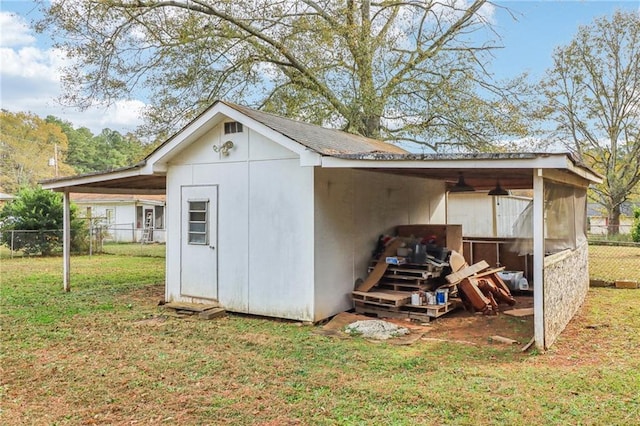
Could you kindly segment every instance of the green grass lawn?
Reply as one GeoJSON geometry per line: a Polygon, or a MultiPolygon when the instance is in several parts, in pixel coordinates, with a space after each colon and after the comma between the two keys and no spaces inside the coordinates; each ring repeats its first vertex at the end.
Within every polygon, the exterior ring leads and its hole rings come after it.
{"type": "Polygon", "coordinates": [[[591,289],[584,307],[549,352],[521,354],[518,347],[484,344],[472,345],[420,340],[408,346],[369,342],[360,338],[335,338],[316,334],[317,327],[282,321],[237,315],[211,321],[171,317],[156,304],[163,298],[164,258],[105,255],[72,258],[72,292],[61,292],[61,258],[2,259],[0,295],[1,354],[0,395],[0,425],[160,424],[360,425],[552,425],[632,425],[640,421],[640,290],[591,289]]]}

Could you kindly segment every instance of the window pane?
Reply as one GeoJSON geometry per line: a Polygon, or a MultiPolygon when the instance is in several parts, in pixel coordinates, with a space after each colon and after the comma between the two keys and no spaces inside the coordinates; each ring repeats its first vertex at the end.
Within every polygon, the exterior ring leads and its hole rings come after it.
{"type": "Polygon", "coordinates": [[[206,229],[206,224],[204,223],[190,223],[189,226],[189,231],[192,232],[196,232],[205,233],[206,229]]]}
{"type": "Polygon", "coordinates": [[[189,207],[190,211],[206,211],[207,205],[208,204],[204,201],[194,201],[189,203],[189,207]]]}
{"type": "Polygon", "coordinates": [[[205,234],[197,233],[189,233],[189,237],[188,239],[189,243],[194,244],[206,244],[206,236],[205,234]]]}
{"type": "Polygon", "coordinates": [[[206,212],[190,212],[190,221],[201,222],[205,222],[206,220],[206,212]]]}
{"type": "Polygon", "coordinates": [[[208,244],[208,213],[209,203],[206,201],[189,201],[188,208],[189,206],[189,211],[187,227],[188,230],[187,235],[188,244],[204,245],[208,244]]]}

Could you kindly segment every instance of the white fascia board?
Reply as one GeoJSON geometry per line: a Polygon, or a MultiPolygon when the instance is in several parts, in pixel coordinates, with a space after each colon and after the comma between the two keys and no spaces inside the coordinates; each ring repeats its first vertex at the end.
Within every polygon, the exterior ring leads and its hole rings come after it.
{"type": "Polygon", "coordinates": [[[581,167],[575,165],[567,156],[566,160],[567,164],[567,168],[573,173],[581,177],[594,183],[599,184],[603,182],[603,177],[586,168],[581,167]]]}
{"type": "Polygon", "coordinates": [[[293,152],[299,155],[302,166],[311,166],[320,165],[320,155],[295,141],[225,104],[220,102],[188,125],[169,142],[160,148],[147,159],[147,167],[151,170],[157,172],[167,172],[167,162],[184,147],[188,146],[192,142],[215,126],[226,119],[236,121],[279,144],[293,152]]]}
{"type": "Polygon", "coordinates": [[[150,173],[145,173],[145,168],[140,167],[130,169],[98,174],[58,180],[50,182],[45,182],[41,184],[43,189],[57,190],[61,190],[65,188],[100,182],[138,176],[152,174],[150,173]]]}
{"type": "Polygon", "coordinates": [[[454,159],[406,160],[371,160],[345,159],[333,157],[322,157],[322,167],[335,168],[395,168],[418,169],[422,168],[437,169],[465,168],[488,169],[500,168],[507,169],[511,168],[515,169],[526,168],[552,168],[567,169],[566,155],[550,154],[540,157],[531,158],[477,159],[454,159]]]}
{"type": "Polygon", "coordinates": [[[302,166],[319,166],[321,163],[321,155],[314,151],[265,125],[260,122],[253,119],[234,109],[223,104],[224,109],[223,113],[231,119],[239,122],[296,154],[299,155],[302,166]]]}
{"type": "Polygon", "coordinates": [[[206,111],[200,116],[190,123],[164,145],[160,147],[147,158],[145,167],[152,171],[161,172],[166,172],[167,168],[167,162],[184,147],[188,145],[220,122],[221,107],[225,107],[223,103],[219,103],[206,111]]]}

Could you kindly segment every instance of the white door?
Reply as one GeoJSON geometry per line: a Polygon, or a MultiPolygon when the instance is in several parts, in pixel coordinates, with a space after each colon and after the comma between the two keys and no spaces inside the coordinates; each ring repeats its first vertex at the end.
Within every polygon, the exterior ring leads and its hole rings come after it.
{"type": "Polygon", "coordinates": [[[218,299],[217,266],[217,199],[218,187],[213,185],[205,186],[182,186],[181,192],[181,295],[186,296],[209,299],[218,299]]]}

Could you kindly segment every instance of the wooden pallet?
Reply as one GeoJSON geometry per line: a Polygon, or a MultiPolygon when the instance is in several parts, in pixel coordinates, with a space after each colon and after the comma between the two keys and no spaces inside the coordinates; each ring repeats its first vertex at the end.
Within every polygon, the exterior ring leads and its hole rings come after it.
{"type": "Polygon", "coordinates": [[[452,300],[443,305],[412,305],[410,304],[403,306],[403,310],[414,312],[422,312],[431,317],[437,318],[463,305],[460,302],[452,300]]]}
{"type": "Polygon", "coordinates": [[[401,291],[387,290],[382,290],[369,292],[357,291],[352,291],[353,301],[360,301],[369,304],[392,307],[398,307],[409,303],[411,298],[411,293],[401,291]]]}
{"type": "Polygon", "coordinates": [[[405,281],[399,282],[392,280],[387,280],[385,279],[378,284],[377,288],[382,289],[387,289],[397,291],[408,291],[412,292],[417,291],[430,291],[435,285],[420,283],[414,283],[405,281]]]}
{"type": "Polygon", "coordinates": [[[430,318],[437,318],[450,312],[462,306],[461,301],[455,299],[450,301],[443,305],[417,305],[405,304],[401,306],[385,306],[361,300],[355,300],[355,308],[356,312],[384,317],[400,319],[412,319],[426,321],[430,318]]]}
{"type": "Polygon", "coordinates": [[[380,318],[409,319],[425,322],[430,322],[431,317],[425,313],[400,310],[392,310],[379,306],[375,306],[365,303],[357,302],[355,306],[355,312],[361,314],[373,316],[380,318]]]}
{"type": "MultiPolygon", "coordinates": [[[[408,263],[400,265],[388,265],[384,275],[397,275],[414,276],[420,278],[426,279],[440,276],[443,269],[443,267],[429,264],[417,264],[408,263]]],[[[374,269],[375,265],[373,263],[368,269],[369,273],[374,269]]]]}

